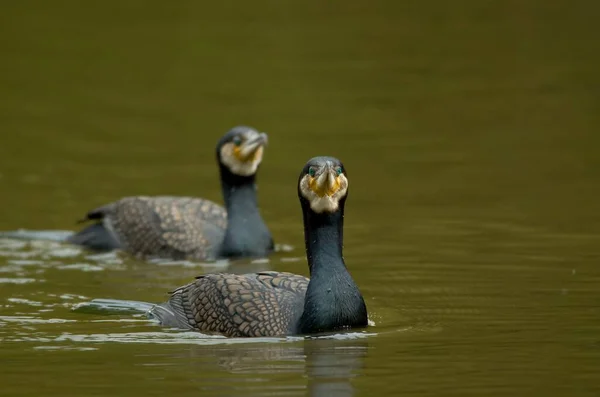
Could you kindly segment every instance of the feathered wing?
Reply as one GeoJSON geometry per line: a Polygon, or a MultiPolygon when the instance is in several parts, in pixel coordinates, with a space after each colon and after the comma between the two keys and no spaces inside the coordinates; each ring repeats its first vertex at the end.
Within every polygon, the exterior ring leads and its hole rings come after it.
{"type": "Polygon", "coordinates": [[[92,211],[88,215],[88,219],[103,219],[103,225],[120,243],[123,248],[132,253],[143,256],[153,256],[180,259],[187,258],[208,259],[213,257],[224,234],[227,222],[227,215],[224,208],[208,200],[185,197],[171,197],[167,196],[151,197],[138,196],[125,198],[92,211]]]}
{"type": "Polygon", "coordinates": [[[214,274],[199,277],[196,281],[174,291],[168,302],[153,309],[151,313],[165,325],[186,329],[194,329],[207,333],[217,333],[227,336],[237,337],[248,336],[279,336],[291,333],[303,311],[304,297],[309,280],[305,277],[289,273],[269,272],[242,275],[226,274],[214,274]]]}

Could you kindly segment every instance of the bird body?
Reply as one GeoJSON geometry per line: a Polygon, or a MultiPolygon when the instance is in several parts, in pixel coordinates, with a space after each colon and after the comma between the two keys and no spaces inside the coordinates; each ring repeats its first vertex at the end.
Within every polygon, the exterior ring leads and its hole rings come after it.
{"type": "Polygon", "coordinates": [[[152,313],[159,317],[163,325],[185,329],[196,330],[205,333],[216,333],[234,337],[243,337],[296,334],[295,326],[301,313],[294,309],[303,304],[305,294],[309,281],[307,277],[281,272],[259,272],[259,273],[239,275],[231,274],[212,274],[198,277],[195,281],[173,291],[169,301],[154,308],[152,313]]]}
{"type": "Polygon", "coordinates": [[[310,278],[290,273],[278,272],[264,272],[240,275],[219,273],[201,276],[193,282],[173,291],[169,300],[152,308],[148,313],[167,326],[237,337],[294,335],[334,331],[367,326],[367,310],[363,297],[345,265],[342,253],[344,209],[348,183],[342,164],[336,159],[328,157],[318,157],[310,160],[302,171],[299,182],[299,195],[303,213],[305,241],[310,278]]]}
{"type": "Polygon", "coordinates": [[[157,196],[153,197],[143,196],[134,196],[124,198],[91,211],[86,215],[86,220],[96,220],[100,222],[92,225],[70,238],[70,242],[100,250],[117,248],[136,253],[150,253],[154,256],[166,258],[181,259],[188,258],[205,259],[217,256],[219,247],[224,237],[227,224],[227,214],[224,208],[208,200],[189,197],[157,196]],[[98,227],[104,228],[104,232],[97,231],[98,227]],[[106,240],[114,242],[106,245],[106,240]],[[94,233],[86,233],[90,229],[94,233]]]}

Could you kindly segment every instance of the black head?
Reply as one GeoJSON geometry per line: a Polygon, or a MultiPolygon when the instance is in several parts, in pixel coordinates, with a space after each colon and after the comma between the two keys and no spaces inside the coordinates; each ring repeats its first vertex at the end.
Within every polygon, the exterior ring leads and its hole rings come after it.
{"type": "Polygon", "coordinates": [[[228,131],[219,141],[216,149],[218,162],[223,169],[236,176],[245,177],[254,176],[262,160],[265,146],[267,145],[268,137],[266,133],[262,133],[253,128],[245,126],[237,126],[228,131]]]}
{"type": "Polygon", "coordinates": [[[342,210],[348,193],[348,181],[346,171],[341,161],[333,157],[322,156],[310,159],[303,168],[298,180],[298,194],[303,207],[309,207],[314,213],[334,213],[342,210]]]}

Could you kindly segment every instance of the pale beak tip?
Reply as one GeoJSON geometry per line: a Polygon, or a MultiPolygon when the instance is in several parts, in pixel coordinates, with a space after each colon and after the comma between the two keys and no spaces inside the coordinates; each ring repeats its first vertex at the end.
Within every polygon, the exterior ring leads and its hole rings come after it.
{"type": "Polygon", "coordinates": [[[263,131],[260,135],[262,139],[262,143],[265,147],[268,143],[268,134],[264,132],[263,131]]]}

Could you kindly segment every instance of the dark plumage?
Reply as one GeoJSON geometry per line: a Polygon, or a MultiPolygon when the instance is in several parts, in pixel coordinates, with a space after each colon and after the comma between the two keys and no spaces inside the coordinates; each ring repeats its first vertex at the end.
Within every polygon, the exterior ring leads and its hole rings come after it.
{"type": "Polygon", "coordinates": [[[216,149],[225,208],[208,200],[198,198],[162,196],[154,197],[138,196],[125,198],[90,211],[83,221],[91,220],[96,222],[70,237],[69,242],[97,250],[122,249],[138,256],[178,259],[197,259],[202,260],[226,257],[265,256],[273,250],[272,237],[259,212],[256,194],[256,174],[268,136],[251,128],[242,126],[233,128],[219,140],[216,149]]]}
{"type": "Polygon", "coordinates": [[[303,169],[298,184],[298,191],[303,214],[306,250],[311,279],[290,273],[268,272],[241,275],[227,274],[213,274],[202,276],[195,281],[174,291],[168,302],[153,307],[149,313],[164,325],[210,333],[217,333],[232,337],[273,336],[296,334],[308,334],[367,326],[367,310],[362,295],[346,268],[342,254],[344,205],[346,200],[348,183],[343,166],[339,160],[329,157],[318,157],[310,160],[303,169]]]}

